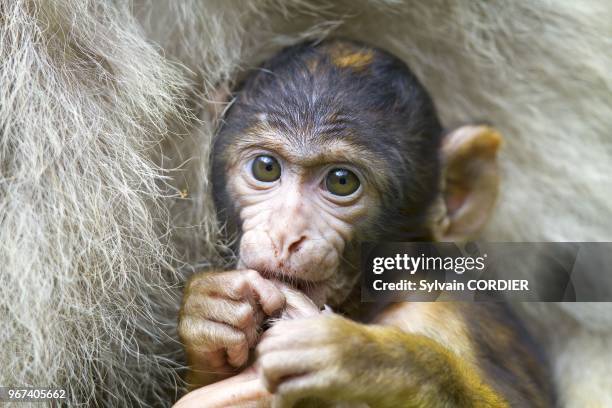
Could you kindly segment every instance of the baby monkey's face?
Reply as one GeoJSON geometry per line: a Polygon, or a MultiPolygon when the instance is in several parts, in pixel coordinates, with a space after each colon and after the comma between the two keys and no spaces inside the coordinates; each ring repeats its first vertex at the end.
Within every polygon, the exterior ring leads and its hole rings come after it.
{"type": "Polygon", "coordinates": [[[375,212],[378,194],[367,154],[357,146],[338,140],[328,143],[321,141],[305,148],[304,144],[291,143],[291,139],[272,134],[264,135],[259,133],[256,143],[239,145],[232,156],[238,159],[233,160],[228,169],[228,189],[239,214],[242,233],[239,246],[240,266],[256,270],[265,275],[287,281],[303,290],[313,292],[320,286],[327,287],[339,268],[347,247],[375,212]]]}
{"type": "Polygon", "coordinates": [[[477,235],[494,206],[498,183],[495,157],[502,138],[489,126],[462,126],[444,134],[429,95],[404,63],[388,53],[362,44],[338,40],[324,42],[307,43],[288,48],[253,72],[238,89],[231,105],[226,109],[212,152],[213,187],[217,209],[229,233],[238,235],[239,267],[257,270],[264,276],[283,280],[302,290],[315,301],[343,300],[357,279],[358,243],[366,240],[461,240],[477,235]]]}
{"type": "MultiPolygon", "coordinates": [[[[358,43],[337,41],[307,43],[286,49],[250,75],[236,91],[232,102],[225,111],[213,148],[213,186],[217,208],[229,234],[235,234],[241,239],[238,243],[239,267],[257,270],[266,277],[281,279],[304,291],[313,298],[326,300],[327,293],[340,302],[357,280],[358,243],[362,241],[425,239],[435,235],[433,225],[451,225],[441,213],[441,164],[440,147],[442,132],[434,107],[427,93],[403,62],[385,52],[358,43]]],[[[467,197],[468,183],[457,190],[467,197]]]]}

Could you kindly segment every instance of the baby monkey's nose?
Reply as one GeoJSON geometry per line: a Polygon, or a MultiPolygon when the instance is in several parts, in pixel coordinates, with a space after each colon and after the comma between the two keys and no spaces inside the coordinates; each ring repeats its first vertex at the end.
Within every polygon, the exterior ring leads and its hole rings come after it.
{"type": "Polygon", "coordinates": [[[286,266],[291,259],[293,255],[300,251],[300,250],[303,245],[308,239],[306,235],[301,233],[297,233],[293,234],[286,232],[280,236],[277,244],[274,245],[280,251],[276,253],[278,263],[279,261],[279,266],[286,266]]]}
{"type": "Polygon", "coordinates": [[[297,239],[293,240],[290,243],[287,247],[287,251],[288,255],[290,255],[294,253],[299,251],[301,246],[305,241],[306,240],[306,236],[302,235],[297,238],[297,239]]]}

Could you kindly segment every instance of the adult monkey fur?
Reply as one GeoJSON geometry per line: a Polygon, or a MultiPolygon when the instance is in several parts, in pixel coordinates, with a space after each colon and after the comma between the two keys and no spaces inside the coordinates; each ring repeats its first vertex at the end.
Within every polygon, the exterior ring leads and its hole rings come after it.
{"type": "MultiPolygon", "coordinates": [[[[289,46],[247,77],[225,113],[212,150],[212,180],[216,207],[230,234],[236,234],[237,264],[229,271],[207,271],[194,275],[187,285],[178,328],[193,369],[188,379],[196,385],[207,385],[241,372],[248,362],[251,348],[257,347],[257,371],[279,406],[291,406],[305,398],[365,403],[373,407],[420,406],[552,406],[544,360],[503,304],[394,304],[373,315],[370,305],[360,305],[358,247],[363,240],[444,240],[469,238],[485,224],[497,194],[496,154],[502,138],[488,126],[463,126],[444,133],[427,92],[402,61],[381,50],[341,39],[289,46]],[[266,316],[284,310],[282,289],[274,285],[279,279],[298,288],[318,305],[330,304],[342,314],[330,312],[307,319],[277,322],[259,338],[266,316]]],[[[270,398],[264,394],[255,405],[270,398]]]]}
{"type": "MultiPolygon", "coordinates": [[[[507,137],[501,160],[503,182],[499,206],[484,236],[491,240],[612,240],[608,221],[612,215],[609,132],[612,127],[612,89],[610,44],[612,7],[606,0],[584,3],[476,2],[338,1],[332,5],[311,1],[224,2],[220,1],[148,2],[53,0],[1,0],[0,5],[0,305],[0,382],[4,385],[63,385],[75,401],[118,406],[154,398],[177,385],[174,367],[180,348],[173,335],[183,271],[162,267],[210,259],[216,232],[207,191],[207,153],[213,127],[199,101],[210,99],[217,84],[228,81],[282,47],[302,39],[332,34],[365,40],[406,60],[432,95],[445,126],[481,118],[491,121],[507,137]],[[201,111],[202,123],[192,120],[193,113],[201,111]]],[[[537,327],[552,356],[564,406],[610,406],[612,337],[610,305],[533,305],[524,315],[537,327]]],[[[610,284],[604,273],[592,278],[600,284],[610,284]]]]}

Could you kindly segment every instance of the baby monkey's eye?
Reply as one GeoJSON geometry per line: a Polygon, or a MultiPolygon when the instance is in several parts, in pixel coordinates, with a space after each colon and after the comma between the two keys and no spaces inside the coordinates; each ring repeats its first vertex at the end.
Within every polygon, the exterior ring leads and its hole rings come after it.
{"type": "Polygon", "coordinates": [[[253,176],[258,180],[264,182],[271,182],[275,181],[279,179],[281,174],[281,169],[280,165],[277,160],[273,157],[268,155],[260,155],[255,158],[251,168],[253,176]]]}
{"type": "Polygon", "coordinates": [[[342,196],[347,196],[355,192],[359,188],[360,184],[359,178],[354,173],[349,170],[341,168],[337,168],[330,171],[327,176],[325,182],[327,190],[335,195],[342,196]]]}

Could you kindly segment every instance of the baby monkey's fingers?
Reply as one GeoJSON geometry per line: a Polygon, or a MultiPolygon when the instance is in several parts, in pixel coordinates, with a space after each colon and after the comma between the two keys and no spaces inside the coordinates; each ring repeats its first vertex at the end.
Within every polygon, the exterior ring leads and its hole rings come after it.
{"type": "Polygon", "coordinates": [[[280,317],[281,320],[283,320],[310,317],[318,315],[321,311],[314,302],[303,293],[291,287],[283,282],[277,281],[273,281],[274,285],[282,292],[285,298],[285,306],[280,317]]]}
{"type": "Polygon", "coordinates": [[[242,331],[222,323],[191,317],[188,316],[183,318],[179,324],[179,333],[187,349],[193,354],[204,357],[208,356],[208,353],[226,349],[232,349],[233,355],[236,356],[240,355],[239,350],[246,349],[248,355],[248,344],[246,336],[242,331]]]}
{"type": "Polygon", "coordinates": [[[226,297],[235,300],[243,300],[249,298],[254,298],[261,306],[266,315],[270,316],[281,310],[285,304],[285,297],[281,290],[275,286],[273,282],[262,277],[257,271],[245,269],[218,273],[207,273],[201,274],[191,280],[188,285],[187,292],[196,291],[210,294],[214,294],[220,297],[226,297]]]}
{"type": "Polygon", "coordinates": [[[249,346],[252,347],[255,343],[257,339],[257,331],[263,320],[263,313],[258,305],[253,302],[245,301],[236,301],[231,299],[207,296],[205,294],[201,296],[192,296],[190,300],[186,303],[183,309],[183,315],[220,323],[224,323],[245,333],[249,346]]]}
{"type": "Polygon", "coordinates": [[[223,356],[227,356],[227,364],[236,367],[244,366],[249,358],[249,349],[257,343],[264,315],[275,313],[284,306],[285,300],[283,293],[271,282],[261,277],[256,271],[240,270],[220,273],[202,273],[191,279],[186,288],[179,323],[179,334],[186,348],[190,351],[189,356],[190,364],[213,363],[207,361],[211,352],[221,351],[223,356]]]}

